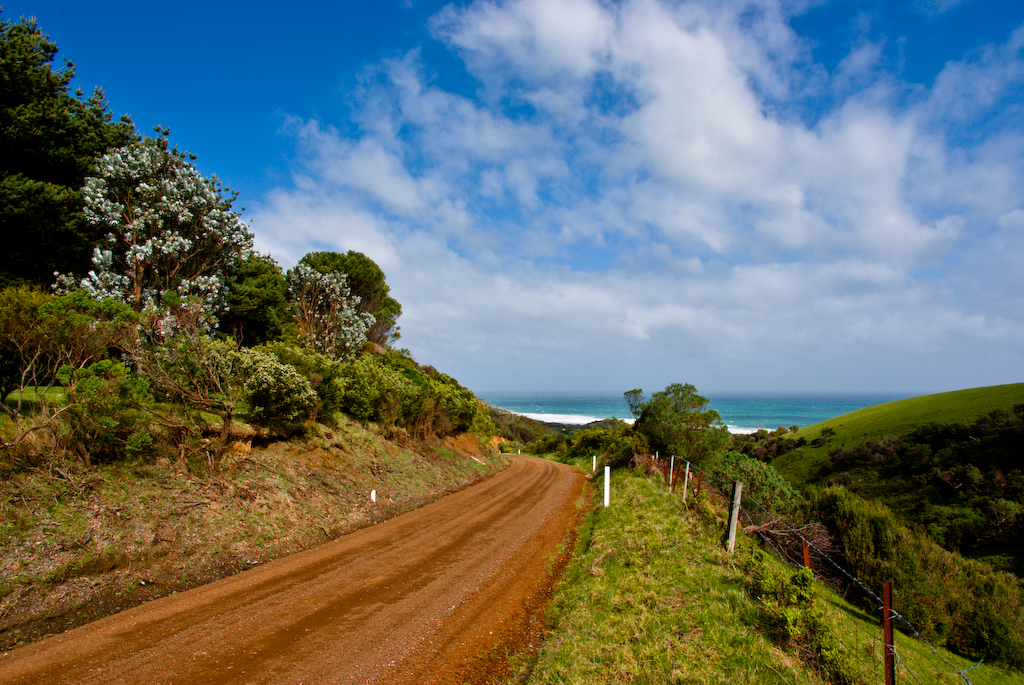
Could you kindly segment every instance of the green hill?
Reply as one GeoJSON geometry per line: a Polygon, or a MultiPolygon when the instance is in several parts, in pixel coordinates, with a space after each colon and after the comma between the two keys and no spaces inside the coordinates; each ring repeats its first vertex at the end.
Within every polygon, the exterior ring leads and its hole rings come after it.
{"type": "Polygon", "coordinates": [[[764,441],[774,441],[773,465],[794,485],[841,485],[865,499],[881,501],[905,524],[917,529],[945,548],[1024,577],[1024,384],[1014,384],[929,395],[865,408],[791,433],[765,435],[764,441]]]}
{"type": "Polygon", "coordinates": [[[800,486],[813,481],[818,470],[829,461],[828,449],[838,446],[848,446],[864,440],[876,440],[889,436],[902,436],[910,433],[920,426],[931,423],[970,423],[978,417],[998,409],[1010,410],[1015,403],[1024,402],[1024,382],[932,394],[871,406],[800,429],[796,434],[796,439],[802,437],[809,443],[800,449],[783,454],[772,461],[773,466],[795,485],[800,486]],[[828,434],[828,428],[834,432],[825,445],[816,445],[812,442],[828,434]]]}

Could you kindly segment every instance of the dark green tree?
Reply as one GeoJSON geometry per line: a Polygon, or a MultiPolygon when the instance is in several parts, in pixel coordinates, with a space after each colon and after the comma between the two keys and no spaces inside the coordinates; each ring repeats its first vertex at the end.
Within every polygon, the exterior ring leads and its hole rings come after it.
{"type": "Polygon", "coordinates": [[[254,252],[247,257],[236,259],[233,270],[227,277],[227,312],[221,316],[219,327],[221,331],[231,336],[247,347],[281,339],[291,318],[291,310],[288,298],[288,282],[280,267],[272,257],[254,252]]]}
{"type": "Polygon", "coordinates": [[[696,388],[691,384],[673,383],[662,391],[654,393],[649,400],[644,400],[641,389],[624,393],[632,410],[640,410],[634,428],[646,437],[652,449],[664,455],[672,454],[699,463],[713,453],[726,445],[729,435],[727,429],[722,425],[719,413],[710,408],[708,399],[698,394],[696,388]]]}
{"type": "Polygon", "coordinates": [[[358,313],[368,313],[373,315],[375,320],[366,335],[367,339],[383,347],[387,346],[400,338],[397,320],[402,312],[400,303],[390,296],[390,288],[386,283],[385,274],[373,260],[361,253],[351,250],[344,254],[337,252],[314,252],[308,254],[299,261],[323,273],[341,272],[346,274],[349,288],[352,295],[361,298],[357,308],[358,313]]]}
{"type": "Polygon", "coordinates": [[[125,145],[135,137],[134,127],[129,117],[113,124],[101,89],[84,101],[81,92],[68,93],[69,84],[74,75],[74,64],[66,60],[64,68],[55,71],[50,67],[59,49],[32,20],[23,18],[18,22],[0,21],[0,235],[4,236],[0,250],[0,285],[26,283],[50,286],[57,271],[81,275],[88,271],[94,243],[100,238],[100,227],[88,225],[83,214],[82,187],[96,160],[111,148],[125,145]]]}

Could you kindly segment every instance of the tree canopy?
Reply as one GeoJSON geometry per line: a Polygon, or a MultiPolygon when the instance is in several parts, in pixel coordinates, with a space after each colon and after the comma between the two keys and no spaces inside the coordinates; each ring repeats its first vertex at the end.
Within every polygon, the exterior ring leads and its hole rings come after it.
{"type": "Polygon", "coordinates": [[[710,408],[708,399],[698,394],[697,389],[691,384],[674,383],[646,399],[641,389],[630,390],[625,395],[631,410],[636,418],[635,429],[646,436],[651,448],[665,455],[673,454],[698,463],[728,441],[728,430],[721,424],[721,418],[717,411],[710,408]]]}
{"type": "Polygon", "coordinates": [[[96,160],[108,150],[128,143],[135,138],[134,125],[127,116],[113,124],[101,89],[85,100],[80,92],[68,93],[69,85],[74,75],[74,64],[66,60],[64,68],[54,71],[51,66],[59,48],[41,31],[34,20],[22,18],[19,22],[0,21],[0,235],[4,235],[3,258],[0,262],[0,285],[22,283],[50,286],[55,271],[83,275],[88,269],[92,247],[103,231],[85,220],[81,189],[96,160]]]}
{"type": "Polygon", "coordinates": [[[383,347],[399,339],[400,335],[397,320],[402,311],[401,305],[390,294],[390,287],[386,284],[385,275],[374,261],[362,253],[351,250],[344,254],[337,252],[313,252],[306,255],[300,261],[322,273],[342,273],[346,275],[351,295],[360,299],[356,310],[361,314],[367,313],[373,315],[374,321],[367,332],[367,339],[383,347]]]}
{"type": "Polygon", "coordinates": [[[200,328],[209,328],[224,309],[225,280],[236,259],[246,257],[252,249],[252,236],[238,214],[230,209],[236,195],[223,187],[215,176],[204,179],[192,163],[194,157],[168,145],[169,130],[157,128],[160,136],[130,143],[103,156],[96,165],[96,175],[88,177],[83,191],[87,221],[108,231],[94,250],[92,271],[76,285],[73,277],[61,277],[61,286],[70,289],[79,285],[98,299],[109,297],[129,304],[137,311],[149,310],[156,313],[156,327],[167,333],[182,324],[182,316],[190,316],[200,328]]]}

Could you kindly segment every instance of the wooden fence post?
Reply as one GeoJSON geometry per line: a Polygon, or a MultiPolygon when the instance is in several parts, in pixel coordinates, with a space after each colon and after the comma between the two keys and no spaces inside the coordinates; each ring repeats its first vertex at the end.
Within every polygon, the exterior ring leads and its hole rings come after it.
{"type": "Polygon", "coordinates": [[[885,581],[883,585],[883,630],[884,652],[885,685],[895,685],[896,681],[895,672],[895,657],[894,640],[892,622],[892,608],[891,581],[885,581]]]}
{"type": "Polygon", "coordinates": [[[733,487],[733,492],[728,529],[728,538],[727,549],[729,553],[733,553],[735,546],[735,539],[742,494],[743,484],[739,481],[735,481],[733,487]]]}
{"type": "Polygon", "coordinates": [[[810,554],[808,542],[805,538],[801,538],[802,542],[803,551],[804,559],[804,567],[810,569],[811,566],[810,561],[810,554]]]}
{"type": "Polygon", "coordinates": [[[699,502],[699,497],[701,490],[703,470],[698,470],[698,480],[695,493],[695,497],[699,502]]]}

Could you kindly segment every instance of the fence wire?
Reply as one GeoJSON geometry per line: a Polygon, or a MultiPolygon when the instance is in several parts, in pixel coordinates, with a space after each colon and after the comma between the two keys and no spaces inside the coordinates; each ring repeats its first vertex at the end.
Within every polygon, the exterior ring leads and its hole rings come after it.
{"type": "MultiPolygon", "coordinates": [[[[804,542],[843,577],[867,595],[877,606],[877,611],[881,613],[883,606],[881,598],[856,576],[846,569],[784,518],[765,507],[745,490],[742,494],[753,506],[761,511],[773,525],[804,542]]],[[[961,669],[944,657],[917,629],[908,619],[894,609],[890,609],[891,617],[901,622],[918,641],[927,646],[933,655],[968,685],[973,685],[966,673],[979,667],[983,659],[968,668],[961,669]]],[[[733,482],[685,460],[679,460],[681,465],[689,465],[691,480],[696,472],[702,480],[702,485],[720,484],[724,490],[732,487],[733,482]]],[[[784,554],[768,535],[759,534],[758,538],[770,548],[785,563],[795,568],[803,568],[802,564],[795,563],[784,554]]],[[[918,683],[922,682],[910,667],[908,663],[896,653],[896,661],[898,666],[918,683]]],[[[752,527],[756,525],[749,509],[741,504],[740,514],[745,516],[752,527]]]]}

